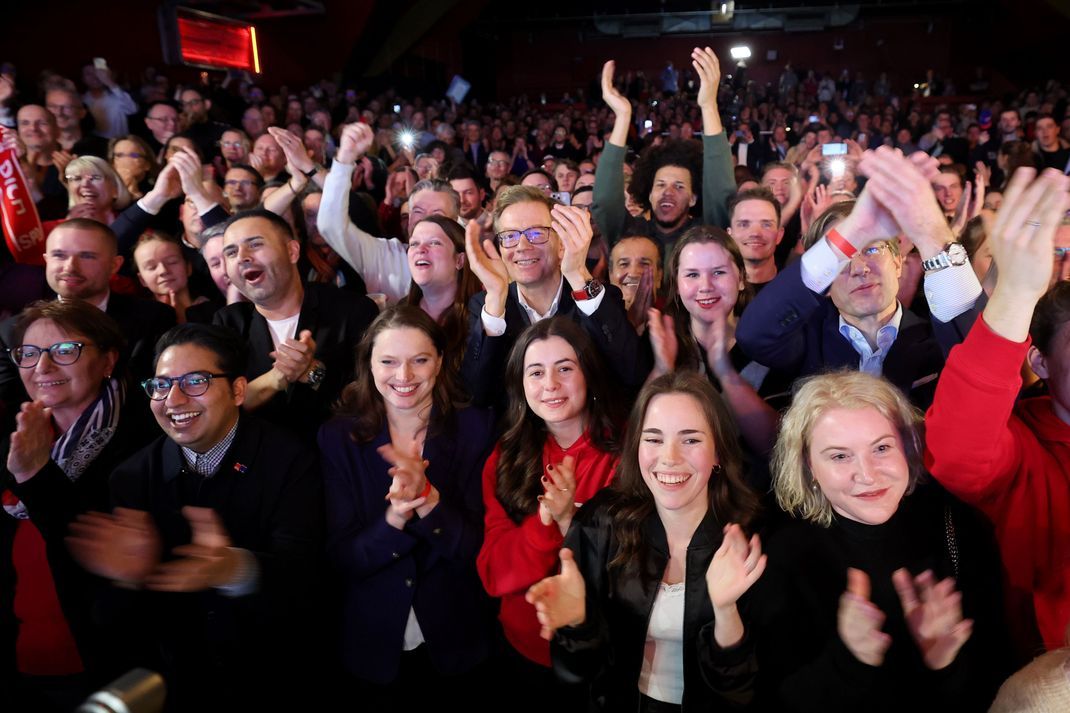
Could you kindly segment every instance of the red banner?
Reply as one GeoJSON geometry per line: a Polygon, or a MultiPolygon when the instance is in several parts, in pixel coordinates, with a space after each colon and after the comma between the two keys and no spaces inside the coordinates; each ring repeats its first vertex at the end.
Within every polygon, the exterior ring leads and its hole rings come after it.
{"type": "MultiPolygon", "coordinates": [[[[0,213],[4,235],[8,248],[17,263],[44,266],[45,235],[29,187],[20,165],[14,143],[5,137],[0,143],[0,213]]],[[[7,133],[9,129],[3,129],[3,134],[7,133]]]]}

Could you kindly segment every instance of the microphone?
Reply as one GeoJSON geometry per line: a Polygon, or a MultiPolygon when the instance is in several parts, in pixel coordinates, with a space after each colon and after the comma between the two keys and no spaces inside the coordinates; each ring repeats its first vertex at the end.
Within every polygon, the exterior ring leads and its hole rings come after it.
{"type": "Polygon", "coordinates": [[[136,668],[123,675],[104,688],[92,694],[76,709],[75,713],[158,713],[162,711],[166,695],[166,686],[163,679],[158,673],[141,668],[136,668]]]}

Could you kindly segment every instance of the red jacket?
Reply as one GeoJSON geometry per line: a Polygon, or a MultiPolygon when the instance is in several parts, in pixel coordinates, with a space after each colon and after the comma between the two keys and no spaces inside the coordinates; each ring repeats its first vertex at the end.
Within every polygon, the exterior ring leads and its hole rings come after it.
{"type": "Polygon", "coordinates": [[[982,511],[994,523],[1004,563],[1011,585],[1032,592],[1039,629],[1049,650],[1063,646],[1070,617],[1070,425],[1057,418],[1049,397],[1034,398],[1015,403],[1021,384],[1019,370],[1030,343],[1015,343],[998,336],[979,318],[965,341],[952,350],[938,384],[934,402],[926,417],[926,467],[951,493],[982,511]]]}
{"type": "MultiPolygon", "coordinates": [[[[485,511],[485,531],[483,544],[477,560],[477,569],[489,595],[501,598],[500,618],[506,637],[515,649],[527,658],[545,666],[550,666],[549,642],[542,639],[534,608],[523,599],[529,587],[557,571],[559,562],[558,553],[564,539],[556,523],[543,525],[537,512],[526,517],[519,525],[510,518],[495,494],[497,466],[501,448],[496,446],[483,469],[483,491],[485,511]]],[[[585,433],[579,440],[566,450],[560,448],[551,436],[545,440],[542,457],[543,466],[560,463],[566,455],[575,458],[576,491],[575,502],[579,506],[612,481],[617,464],[617,457],[602,451],[592,444],[589,433],[585,433]]]]}

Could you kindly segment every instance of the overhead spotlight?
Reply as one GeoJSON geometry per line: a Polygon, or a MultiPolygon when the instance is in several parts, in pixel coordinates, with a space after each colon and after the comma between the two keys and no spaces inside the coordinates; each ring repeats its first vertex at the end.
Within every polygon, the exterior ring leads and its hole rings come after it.
{"type": "Polygon", "coordinates": [[[730,54],[733,59],[738,60],[743,60],[751,58],[751,51],[749,47],[744,45],[745,46],[738,46],[730,48],[730,54]]]}

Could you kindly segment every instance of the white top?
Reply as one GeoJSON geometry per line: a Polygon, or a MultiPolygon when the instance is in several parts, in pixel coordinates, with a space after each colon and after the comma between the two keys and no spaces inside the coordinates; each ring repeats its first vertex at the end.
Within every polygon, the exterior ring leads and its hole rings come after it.
{"type": "Polygon", "coordinates": [[[127,116],[138,113],[138,106],[128,93],[117,87],[112,88],[104,87],[104,92],[98,97],[89,92],[83,95],[83,100],[88,110],[94,118],[96,126],[96,134],[108,138],[120,138],[129,134],[127,116]]]}
{"type": "Polygon", "coordinates": [[[320,207],[317,218],[317,228],[330,247],[360,274],[365,283],[368,293],[384,293],[389,304],[394,304],[408,294],[412,278],[408,262],[406,245],[396,238],[377,238],[362,230],[350,220],[348,210],[354,164],[343,164],[336,160],[332,164],[324,183],[320,207]]]}
{"type": "Polygon", "coordinates": [[[639,678],[639,690],[646,696],[665,703],[681,705],[684,689],[684,659],[683,644],[685,583],[669,584],[662,582],[656,595],[649,622],[642,666],[639,678]]]}
{"type": "MultiPolygon", "coordinates": [[[[564,280],[562,276],[558,291],[546,314],[541,314],[528,304],[519,288],[517,290],[518,302],[528,317],[530,324],[553,317],[558,311],[564,287],[564,280]]],[[[506,333],[507,323],[505,317],[491,315],[484,306],[480,316],[486,334],[490,336],[500,336],[506,333]]],[[[603,289],[598,295],[590,299],[576,301],[576,305],[584,314],[591,316],[600,306],[607,290],[603,289]]]]}
{"type": "Polygon", "coordinates": [[[280,320],[264,320],[267,322],[275,348],[277,349],[279,344],[289,339],[295,339],[300,313],[280,320]]]}
{"type": "Polygon", "coordinates": [[[410,607],[403,640],[403,651],[412,651],[425,642],[425,640],[418,622],[414,609],[410,607]]]}

